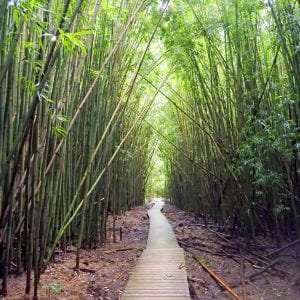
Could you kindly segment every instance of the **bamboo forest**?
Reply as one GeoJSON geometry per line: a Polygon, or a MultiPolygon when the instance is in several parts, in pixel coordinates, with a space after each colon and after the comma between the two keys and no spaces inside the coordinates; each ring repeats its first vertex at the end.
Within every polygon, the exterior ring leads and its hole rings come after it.
{"type": "Polygon", "coordinates": [[[1,295],[6,299],[300,299],[300,0],[0,0],[0,281],[2,285],[1,295]],[[161,210],[173,228],[180,247],[184,249],[185,261],[183,267],[191,298],[175,297],[163,292],[153,296],[122,296],[128,279],[146,245],[149,223],[147,212],[152,206],[160,205],[161,200],[166,204],[161,210]]]}

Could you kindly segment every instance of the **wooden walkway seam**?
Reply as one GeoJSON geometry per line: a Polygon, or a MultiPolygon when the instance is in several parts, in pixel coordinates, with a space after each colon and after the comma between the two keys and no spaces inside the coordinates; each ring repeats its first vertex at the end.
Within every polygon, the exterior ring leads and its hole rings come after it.
{"type": "Polygon", "coordinates": [[[125,290],[121,298],[123,300],[147,300],[154,299],[169,300],[173,299],[177,300],[191,300],[189,290],[185,265],[184,251],[178,244],[172,228],[165,216],[160,212],[165,203],[161,200],[157,200],[152,208],[148,212],[150,220],[150,225],[147,245],[131,275],[125,290]]]}

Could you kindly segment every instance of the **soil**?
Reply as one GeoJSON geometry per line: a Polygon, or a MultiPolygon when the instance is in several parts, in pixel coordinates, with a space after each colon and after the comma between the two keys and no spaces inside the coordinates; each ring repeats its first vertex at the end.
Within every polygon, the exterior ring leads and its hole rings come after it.
{"type": "MultiPolygon", "coordinates": [[[[79,270],[74,270],[75,262],[75,247],[70,247],[67,251],[56,256],[56,263],[51,263],[41,278],[39,293],[39,299],[72,300],[88,300],[92,299],[107,300],[117,300],[124,289],[131,273],[138,259],[146,245],[149,227],[149,222],[147,214],[147,206],[141,206],[128,211],[125,215],[117,216],[116,225],[116,243],[113,242],[112,217],[109,215],[108,224],[107,242],[102,246],[95,250],[87,249],[81,251],[81,264],[79,270]],[[122,227],[122,241],[120,241],[119,227],[122,227]]],[[[25,275],[15,277],[9,277],[8,290],[9,295],[4,299],[11,300],[24,299],[25,279],[25,275]]]]}
{"type": "MultiPolygon", "coordinates": [[[[172,225],[179,243],[185,250],[186,265],[188,276],[190,290],[192,299],[199,299],[203,300],[208,299],[232,299],[228,292],[213,279],[200,265],[197,259],[212,271],[230,287],[237,286],[233,290],[241,299],[256,300],[279,300],[300,299],[300,242],[280,252],[275,255],[266,257],[265,255],[278,248],[275,242],[270,239],[263,237],[257,237],[256,242],[248,243],[242,238],[233,238],[218,229],[218,225],[212,224],[205,226],[203,220],[191,213],[184,212],[168,204],[162,210],[172,225]],[[265,271],[249,280],[249,276],[262,271],[264,267],[272,263],[275,263],[273,268],[269,268],[265,271]],[[242,270],[241,265],[244,265],[245,289],[242,288],[241,279],[242,270]]],[[[291,241],[284,240],[281,245],[289,244],[291,241]]]]}
{"type": "MultiPolygon", "coordinates": [[[[180,245],[185,249],[186,265],[191,295],[193,300],[224,299],[232,299],[228,293],[205,271],[195,259],[196,258],[226,283],[241,299],[256,300],[279,300],[300,299],[300,243],[290,247],[266,259],[266,254],[278,248],[275,241],[265,238],[257,238],[256,243],[248,243],[242,238],[232,238],[213,224],[206,227],[200,218],[191,213],[184,212],[167,203],[163,210],[172,225],[180,245]],[[250,275],[262,271],[264,267],[275,261],[273,267],[249,280],[250,275]],[[246,279],[244,291],[241,284],[241,264],[245,267],[244,275],[246,279]]],[[[118,300],[136,263],[146,245],[149,226],[147,212],[148,206],[135,208],[124,215],[118,216],[116,221],[117,241],[113,243],[112,224],[112,216],[109,217],[107,243],[94,250],[89,249],[81,251],[81,270],[74,270],[75,260],[75,249],[70,247],[67,252],[61,252],[56,257],[56,263],[51,263],[42,277],[40,283],[40,299],[71,300],[81,299],[118,300]],[[119,230],[122,226],[122,241],[120,241],[119,230]]],[[[9,278],[9,294],[7,300],[24,299],[25,275],[9,278]]],[[[282,241],[282,246],[292,241],[282,241]]]]}

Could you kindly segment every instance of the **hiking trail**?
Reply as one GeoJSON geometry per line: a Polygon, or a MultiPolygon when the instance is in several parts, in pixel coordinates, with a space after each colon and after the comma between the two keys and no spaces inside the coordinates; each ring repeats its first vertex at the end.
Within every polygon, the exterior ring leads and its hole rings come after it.
{"type": "Polygon", "coordinates": [[[185,265],[184,252],[179,246],[171,226],[161,211],[164,205],[163,200],[154,200],[154,205],[148,212],[150,220],[150,225],[147,246],[143,252],[129,280],[121,299],[124,300],[170,299],[190,300],[189,290],[185,265]]]}

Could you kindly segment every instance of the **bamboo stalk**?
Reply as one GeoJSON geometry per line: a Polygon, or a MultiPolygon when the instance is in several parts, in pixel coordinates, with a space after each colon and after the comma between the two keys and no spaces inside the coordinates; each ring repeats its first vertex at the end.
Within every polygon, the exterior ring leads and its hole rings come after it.
{"type": "Polygon", "coordinates": [[[195,257],[193,255],[193,257],[201,266],[207,273],[216,280],[218,284],[219,284],[223,287],[228,291],[232,298],[232,299],[239,300],[240,300],[240,298],[225,282],[220,278],[211,270],[206,266],[199,260],[195,257]]]}

